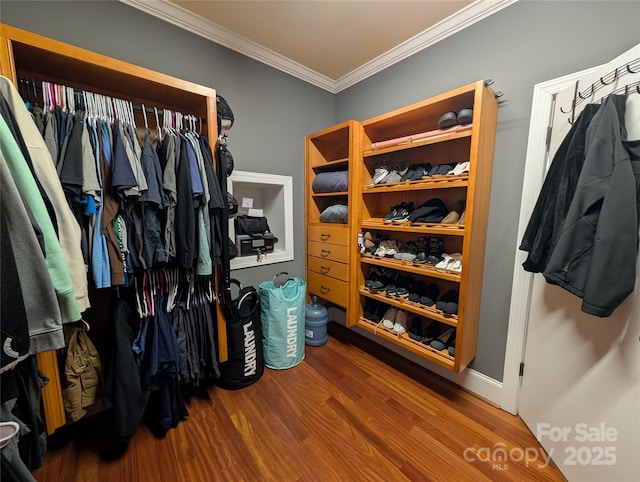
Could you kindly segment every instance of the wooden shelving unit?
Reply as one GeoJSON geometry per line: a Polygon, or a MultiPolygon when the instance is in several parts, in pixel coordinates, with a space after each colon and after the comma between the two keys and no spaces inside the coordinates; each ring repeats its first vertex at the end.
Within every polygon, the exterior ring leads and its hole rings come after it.
{"type": "MultiPolygon", "coordinates": [[[[203,119],[202,133],[207,135],[214,153],[217,145],[216,95],[214,89],[159,73],[6,25],[0,23],[0,68],[2,75],[10,79],[17,85],[18,78],[28,78],[37,82],[45,80],[76,88],[131,101],[136,104],[143,104],[195,115],[203,119]]],[[[39,368],[50,378],[50,382],[43,390],[43,403],[48,434],[66,423],[56,352],[45,352],[38,355],[39,368]]],[[[220,362],[227,360],[227,335],[225,317],[217,304],[218,352],[220,362]]],[[[144,130],[144,122],[141,112],[136,112],[136,124],[144,130]]]]}
{"type": "Polygon", "coordinates": [[[353,161],[360,158],[360,135],[361,131],[357,122],[350,120],[305,137],[305,221],[306,267],[307,291],[309,298],[315,294],[320,300],[349,310],[355,296],[351,286],[351,281],[354,276],[354,266],[351,260],[351,251],[355,249],[357,233],[355,223],[357,211],[352,208],[358,205],[359,171],[353,168],[353,161]],[[314,193],[312,187],[314,179],[319,173],[330,171],[349,171],[348,191],[324,193],[314,193]],[[336,203],[349,205],[348,224],[321,223],[319,218],[322,211],[331,205],[336,203]]]}
{"type": "Polygon", "coordinates": [[[458,273],[439,271],[433,267],[395,259],[362,254],[357,246],[351,248],[355,277],[350,281],[357,296],[352,305],[348,325],[362,328],[382,339],[455,372],[461,372],[475,358],[483,272],[492,167],[498,105],[494,92],[481,80],[473,83],[434,97],[361,122],[362,131],[360,148],[361,158],[353,165],[360,170],[360,183],[357,190],[360,198],[356,231],[382,234],[402,242],[414,240],[421,236],[437,236],[443,239],[445,253],[461,252],[462,256],[462,271],[458,273]],[[391,268],[403,276],[440,286],[440,295],[452,288],[459,292],[458,315],[448,315],[433,307],[428,307],[400,298],[372,292],[365,287],[365,281],[373,267],[391,268]],[[431,322],[440,323],[442,331],[450,327],[456,327],[455,357],[410,338],[408,333],[399,334],[365,318],[365,306],[372,299],[407,311],[410,320],[419,316],[423,329],[431,322]],[[464,225],[453,225],[414,223],[386,223],[382,220],[392,206],[405,202],[413,202],[415,207],[432,198],[440,198],[449,209],[455,208],[458,200],[466,199],[466,219],[464,225]],[[428,162],[432,165],[457,163],[469,160],[470,173],[458,176],[444,176],[384,185],[368,186],[378,165],[394,166],[428,162]],[[472,123],[445,131],[438,130],[437,123],[440,116],[449,111],[457,112],[468,107],[474,108],[472,123]]]}

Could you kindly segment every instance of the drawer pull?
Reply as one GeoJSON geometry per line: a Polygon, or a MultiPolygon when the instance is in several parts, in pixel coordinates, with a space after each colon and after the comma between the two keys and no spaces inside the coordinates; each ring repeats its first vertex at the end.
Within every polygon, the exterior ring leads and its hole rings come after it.
{"type": "Polygon", "coordinates": [[[331,251],[329,250],[322,249],[321,252],[321,256],[324,257],[325,257],[331,254],[331,251]]]}
{"type": "Polygon", "coordinates": [[[328,288],[323,285],[321,285],[320,290],[322,294],[326,294],[329,293],[330,289],[331,288],[328,288]]]}
{"type": "Polygon", "coordinates": [[[332,236],[329,234],[321,233],[320,236],[321,240],[325,241],[329,239],[332,236]]]}
{"type": "Polygon", "coordinates": [[[321,266],[321,272],[324,274],[328,273],[331,269],[330,267],[325,266],[321,266]]]}

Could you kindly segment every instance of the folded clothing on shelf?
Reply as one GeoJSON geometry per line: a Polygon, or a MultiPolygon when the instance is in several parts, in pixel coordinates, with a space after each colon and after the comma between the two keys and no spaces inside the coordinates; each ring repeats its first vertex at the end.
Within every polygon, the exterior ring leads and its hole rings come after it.
{"type": "Polygon", "coordinates": [[[438,198],[433,198],[428,200],[416,208],[412,212],[408,217],[409,222],[434,223],[440,223],[447,215],[449,211],[443,201],[438,198]]]}
{"type": "Polygon", "coordinates": [[[344,192],[348,191],[348,171],[330,171],[328,172],[321,172],[317,174],[312,183],[312,189],[314,193],[344,192]]]}

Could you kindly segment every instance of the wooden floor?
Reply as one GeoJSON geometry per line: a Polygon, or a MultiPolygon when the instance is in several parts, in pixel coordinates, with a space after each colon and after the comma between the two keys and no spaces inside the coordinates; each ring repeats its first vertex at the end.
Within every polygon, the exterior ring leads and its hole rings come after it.
{"type": "Polygon", "coordinates": [[[174,482],[231,481],[426,481],[430,480],[469,481],[548,481],[564,479],[551,462],[545,466],[544,453],[521,420],[482,401],[444,380],[340,326],[331,323],[329,343],[319,347],[306,347],[306,360],[292,369],[280,371],[266,369],[262,378],[252,386],[238,391],[210,388],[206,397],[192,398],[187,405],[191,417],[158,439],[144,426],[140,427],[123,456],[114,460],[102,458],[95,447],[100,432],[90,420],[63,429],[50,438],[50,448],[43,467],[33,474],[39,482],[106,481],[174,482]]]}

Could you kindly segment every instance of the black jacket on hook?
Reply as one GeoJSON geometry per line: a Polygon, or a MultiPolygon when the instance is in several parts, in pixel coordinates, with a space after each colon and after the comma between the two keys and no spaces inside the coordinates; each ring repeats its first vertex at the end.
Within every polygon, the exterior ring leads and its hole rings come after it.
{"type": "Polygon", "coordinates": [[[583,299],[582,311],[599,317],[609,317],[613,311],[634,289],[638,251],[640,170],[640,140],[628,141],[625,124],[626,96],[610,95],[603,103],[587,129],[585,148],[586,152],[584,164],[579,177],[575,195],[571,203],[563,229],[557,244],[550,257],[544,276],[549,283],[558,285],[583,299]]]}
{"type": "Polygon", "coordinates": [[[588,126],[601,105],[595,104],[588,104],[583,110],[563,140],[555,154],[544,181],[542,188],[526,229],[519,249],[529,253],[523,265],[525,270],[531,272],[543,272],[547,265],[549,257],[557,243],[563,228],[569,207],[574,196],[579,176],[585,160],[585,139],[588,126]]]}

